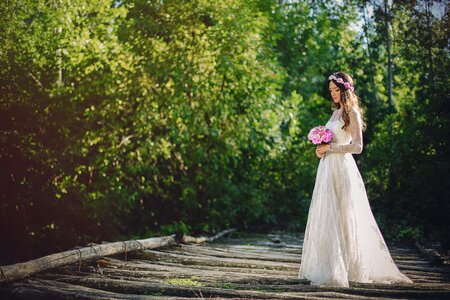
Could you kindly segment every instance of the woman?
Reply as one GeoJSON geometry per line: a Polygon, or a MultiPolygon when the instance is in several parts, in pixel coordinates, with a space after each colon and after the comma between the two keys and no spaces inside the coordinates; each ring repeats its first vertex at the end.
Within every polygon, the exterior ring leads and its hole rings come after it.
{"type": "Polygon", "coordinates": [[[395,283],[399,282],[412,283],[410,279],[400,272],[392,259],[388,249],[371,211],[363,181],[352,154],[358,154],[362,152],[363,144],[362,132],[365,126],[363,119],[362,110],[359,105],[359,99],[354,92],[353,81],[349,75],[343,72],[338,72],[328,77],[329,85],[334,111],[326,127],[334,132],[334,137],[331,143],[317,146],[316,154],[320,159],[315,185],[310,206],[304,239],[299,277],[309,279],[312,285],[324,285],[349,287],[349,281],[371,283],[395,283]]]}

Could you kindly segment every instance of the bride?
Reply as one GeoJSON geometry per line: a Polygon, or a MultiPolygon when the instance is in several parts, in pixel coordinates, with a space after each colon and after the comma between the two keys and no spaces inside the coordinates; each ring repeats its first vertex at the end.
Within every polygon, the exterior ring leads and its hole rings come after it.
{"type": "Polygon", "coordinates": [[[349,281],[369,283],[413,283],[410,279],[399,271],[392,258],[371,211],[363,181],[352,154],[358,154],[362,152],[363,144],[362,131],[365,126],[358,96],[354,93],[353,80],[347,73],[338,72],[328,77],[329,85],[334,111],[326,127],[334,132],[334,137],[331,143],[317,146],[316,154],[320,159],[305,232],[299,276],[310,280],[312,285],[324,285],[349,287],[349,281]]]}

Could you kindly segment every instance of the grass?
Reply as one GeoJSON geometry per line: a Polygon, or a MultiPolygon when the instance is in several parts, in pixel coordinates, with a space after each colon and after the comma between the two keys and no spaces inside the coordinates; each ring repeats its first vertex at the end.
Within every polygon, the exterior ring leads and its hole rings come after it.
{"type": "Polygon", "coordinates": [[[193,276],[189,278],[174,278],[166,279],[164,282],[164,283],[174,285],[194,286],[203,286],[203,285],[200,281],[199,282],[200,278],[196,276],[193,276]]]}

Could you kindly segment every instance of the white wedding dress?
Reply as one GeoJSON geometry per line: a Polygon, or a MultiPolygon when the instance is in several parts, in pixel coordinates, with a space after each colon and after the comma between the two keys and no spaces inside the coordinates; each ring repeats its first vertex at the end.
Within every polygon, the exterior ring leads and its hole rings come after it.
{"type": "Polygon", "coordinates": [[[310,280],[312,285],[324,285],[349,287],[349,281],[369,283],[413,283],[410,279],[399,271],[392,258],[371,211],[363,181],[354,159],[351,153],[362,153],[362,124],[359,112],[354,108],[349,111],[350,124],[346,131],[342,129],[344,123],[341,117],[342,109],[336,110],[326,125],[335,134],[329,149],[320,160],[316,177],[315,185],[309,210],[303,245],[299,278],[310,280]]]}

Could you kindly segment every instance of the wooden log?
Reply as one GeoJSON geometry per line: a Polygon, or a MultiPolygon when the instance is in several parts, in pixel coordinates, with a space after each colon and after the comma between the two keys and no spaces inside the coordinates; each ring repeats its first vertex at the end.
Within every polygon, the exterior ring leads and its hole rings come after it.
{"type": "Polygon", "coordinates": [[[219,282],[228,281],[265,278],[268,276],[273,279],[283,279],[292,278],[294,279],[298,276],[296,272],[289,273],[279,270],[270,270],[270,276],[266,269],[255,269],[222,267],[198,265],[166,264],[151,264],[137,263],[135,260],[132,264],[127,263],[126,265],[114,264],[107,268],[84,267],[81,271],[85,272],[81,274],[75,267],[70,267],[73,269],[59,270],[57,274],[43,274],[39,276],[49,278],[55,278],[58,276],[68,274],[76,274],[84,277],[90,273],[100,274],[105,276],[114,277],[143,278],[156,281],[173,277],[179,277],[188,278],[194,275],[205,279],[219,281],[219,282]]]}
{"type": "Polygon", "coordinates": [[[419,298],[426,299],[448,299],[450,296],[450,290],[446,290],[445,287],[440,286],[433,289],[423,288],[425,289],[414,289],[409,286],[402,289],[397,288],[393,288],[389,285],[385,285],[380,287],[375,287],[368,285],[360,287],[355,286],[353,282],[350,282],[350,287],[324,287],[301,284],[264,284],[252,285],[244,283],[245,284],[238,284],[234,283],[232,284],[235,289],[250,290],[269,290],[273,292],[309,292],[309,295],[317,295],[326,292],[332,292],[349,295],[371,297],[378,297],[384,299],[392,297],[392,298],[415,299],[419,298]]]}
{"type": "Polygon", "coordinates": [[[396,264],[400,269],[405,270],[414,270],[418,271],[435,273],[446,274],[450,274],[450,269],[446,268],[441,268],[426,266],[414,265],[416,264],[408,265],[396,263],[398,264],[396,264]]]}
{"type": "Polygon", "coordinates": [[[76,249],[48,255],[43,257],[25,262],[0,267],[1,275],[0,282],[11,281],[24,278],[43,271],[68,264],[79,263],[86,260],[93,259],[105,256],[137,250],[150,249],[156,248],[177,243],[173,234],[172,236],[168,236],[138,240],[134,240],[119,242],[115,242],[76,249]]]}
{"type": "Polygon", "coordinates": [[[436,250],[431,248],[427,248],[419,243],[420,242],[416,241],[415,245],[423,255],[425,255],[434,265],[438,266],[442,266],[444,261],[444,259],[436,250]]]}
{"type": "Polygon", "coordinates": [[[446,285],[427,287],[417,287],[407,284],[398,284],[393,287],[387,284],[375,286],[371,284],[357,284],[351,283],[351,287],[325,287],[313,286],[306,284],[264,284],[232,283],[231,286],[234,291],[230,291],[228,287],[224,292],[223,286],[230,286],[225,283],[206,283],[202,282],[197,286],[176,285],[144,281],[116,279],[92,276],[79,277],[71,276],[60,276],[58,281],[101,289],[106,287],[111,291],[119,293],[129,293],[138,294],[144,291],[164,291],[164,294],[180,296],[193,296],[187,289],[200,291],[209,297],[216,296],[247,296],[262,298],[277,298],[294,299],[300,296],[313,296],[334,297],[346,299],[356,298],[360,299],[364,297],[379,297],[383,299],[396,298],[449,299],[450,291],[446,285]]]}
{"type": "MultiPolygon", "coordinates": [[[[266,252],[270,251],[270,252],[283,254],[287,253],[288,254],[292,254],[301,255],[302,251],[298,246],[298,248],[286,247],[287,248],[279,247],[271,247],[259,245],[225,245],[227,246],[222,245],[218,245],[216,246],[225,249],[233,249],[237,251],[253,252],[257,253],[266,252]]],[[[244,240],[241,243],[246,244],[244,240]]]]}
{"type": "Polygon", "coordinates": [[[174,251],[181,251],[181,253],[188,253],[194,255],[204,255],[217,257],[240,258],[244,258],[260,260],[281,262],[300,263],[301,255],[283,254],[275,253],[271,252],[259,253],[247,253],[240,251],[234,251],[230,250],[226,251],[212,247],[200,247],[196,245],[181,245],[181,249],[172,249],[164,251],[166,252],[174,253],[174,251]]]}
{"type": "MultiPolygon", "coordinates": [[[[125,262],[111,258],[105,258],[108,267],[104,268],[100,267],[96,268],[92,266],[89,268],[84,267],[84,272],[91,272],[113,277],[127,277],[142,278],[146,280],[159,280],[171,277],[177,277],[188,278],[194,274],[204,280],[222,282],[226,281],[233,282],[263,280],[266,278],[270,281],[285,280],[296,280],[297,276],[297,270],[275,270],[271,269],[269,273],[265,268],[226,267],[222,266],[198,264],[184,264],[170,263],[163,261],[156,262],[133,260],[125,262]]],[[[445,284],[448,280],[445,274],[415,271],[408,271],[407,275],[413,280],[415,284],[422,283],[428,284],[440,282],[445,284]]],[[[65,268],[71,268],[72,272],[76,272],[76,266],[69,266],[65,268]]],[[[394,285],[386,285],[385,288],[392,289],[394,285]]],[[[60,270],[61,274],[65,274],[64,270],[60,270]]],[[[81,276],[84,276],[89,273],[85,273],[81,276]]],[[[373,287],[374,283],[369,286],[373,287]]]]}
{"type": "MultiPolygon", "coordinates": [[[[125,294],[113,292],[87,287],[62,282],[42,280],[30,280],[27,282],[16,282],[11,284],[11,288],[7,290],[0,290],[1,299],[22,299],[26,300],[31,299],[35,300],[38,299],[46,300],[51,299],[128,299],[133,300],[146,299],[150,299],[150,295],[125,294]]],[[[152,295],[151,299],[158,299],[152,295]]],[[[158,297],[161,299],[168,299],[165,297],[158,297]]]]}
{"type": "MultiPolygon", "coordinates": [[[[140,251],[135,255],[129,255],[127,260],[123,260],[123,256],[104,257],[99,260],[92,260],[82,265],[80,273],[77,264],[71,264],[39,275],[30,280],[9,284],[10,289],[2,288],[9,293],[13,288],[17,293],[8,295],[17,296],[19,289],[31,292],[20,295],[30,297],[22,299],[34,299],[33,295],[42,299],[69,299],[77,297],[84,299],[113,299],[118,295],[123,295],[122,299],[153,299],[157,297],[162,299],[182,297],[195,298],[214,297],[265,299],[332,299],[397,299],[401,298],[416,299],[450,299],[450,281],[445,268],[437,268],[425,263],[422,256],[417,260],[411,256],[419,253],[398,248],[399,267],[413,280],[415,284],[370,284],[350,282],[349,288],[311,286],[307,280],[297,279],[300,259],[297,253],[286,255],[286,261],[291,263],[283,264],[283,251],[291,248],[282,248],[268,247],[264,244],[251,246],[231,245],[229,238],[226,243],[203,246],[176,244],[169,248],[140,251]],[[114,293],[101,295],[102,290],[114,293]],[[74,289],[83,291],[79,294],[73,293],[74,289]],[[150,260],[140,260],[135,257],[145,258],[150,260]],[[89,293],[85,293],[85,289],[90,289],[89,293]]],[[[205,242],[207,239],[192,239],[192,242],[205,242]]],[[[2,296],[2,289],[0,284],[0,300],[2,296]]],[[[174,240],[182,241],[182,237],[174,240]]],[[[286,242],[281,236],[281,241],[286,242]]]]}
{"type": "MultiPolygon", "coordinates": [[[[210,270],[208,271],[200,269],[196,270],[174,266],[173,268],[156,271],[143,271],[120,269],[103,269],[102,278],[105,278],[155,283],[163,283],[168,279],[176,278],[179,279],[191,279],[194,275],[202,285],[211,287],[220,286],[231,286],[238,289],[248,289],[290,291],[313,291],[334,290],[334,287],[326,287],[310,286],[308,281],[304,279],[298,279],[294,273],[290,277],[288,272],[283,276],[265,273],[255,276],[249,273],[232,273],[228,269],[220,270],[210,270]]],[[[365,295],[367,296],[371,293],[381,296],[394,295],[410,296],[427,295],[431,298],[446,295],[450,296],[450,284],[438,284],[434,282],[429,283],[399,284],[365,283],[350,282],[351,290],[345,291],[349,293],[365,295]],[[401,290],[397,292],[394,290],[401,290]]],[[[65,279],[67,274],[45,274],[39,275],[39,278],[58,280],[65,279]]],[[[74,278],[75,274],[79,278],[89,278],[96,275],[87,273],[81,274],[73,273],[70,278],[74,278]]],[[[336,288],[335,292],[347,288],[336,288]]]]}
{"type": "MultiPolygon", "coordinates": [[[[304,286],[305,290],[301,291],[301,287],[294,293],[277,292],[264,290],[256,290],[259,286],[254,286],[249,289],[232,289],[220,287],[202,286],[195,286],[134,281],[119,279],[114,279],[98,277],[76,277],[64,276],[57,280],[63,282],[75,285],[88,287],[98,289],[107,289],[116,293],[131,294],[141,294],[147,292],[158,292],[168,296],[176,296],[193,297],[201,295],[206,298],[216,297],[239,298],[266,299],[322,299],[325,297],[347,299],[371,299],[364,297],[351,295],[341,291],[334,291],[322,290],[315,293],[310,291],[309,286],[304,286]]],[[[55,281],[48,281],[49,284],[55,281]]]]}
{"type": "Polygon", "coordinates": [[[235,267],[250,268],[269,269],[280,270],[290,270],[297,271],[299,267],[299,263],[283,263],[267,261],[246,259],[232,258],[205,257],[186,255],[150,250],[145,250],[133,255],[141,259],[156,261],[168,261],[191,265],[193,264],[215,266],[235,267]]]}
{"type": "MultiPolygon", "coordinates": [[[[125,253],[126,256],[128,252],[139,250],[153,249],[176,244],[180,242],[174,234],[170,236],[156,237],[152,238],[108,243],[100,245],[95,245],[62,252],[49,255],[36,259],[21,263],[10,265],[0,266],[0,283],[5,282],[10,282],[16,280],[25,278],[40,272],[64,265],[82,262],[88,260],[121,253],[125,253]]],[[[221,237],[226,234],[236,229],[229,229],[219,233],[212,237],[208,238],[204,237],[200,238],[196,238],[188,236],[182,236],[181,242],[202,243],[206,241],[212,241],[221,237]]]]}
{"type": "Polygon", "coordinates": [[[234,232],[237,229],[233,228],[231,229],[225,230],[211,237],[197,237],[187,236],[183,236],[181,240],[184,243],[194,243],[198,244],[206,242],[211,242],[218,239],[227,234],[234,232]]]}

